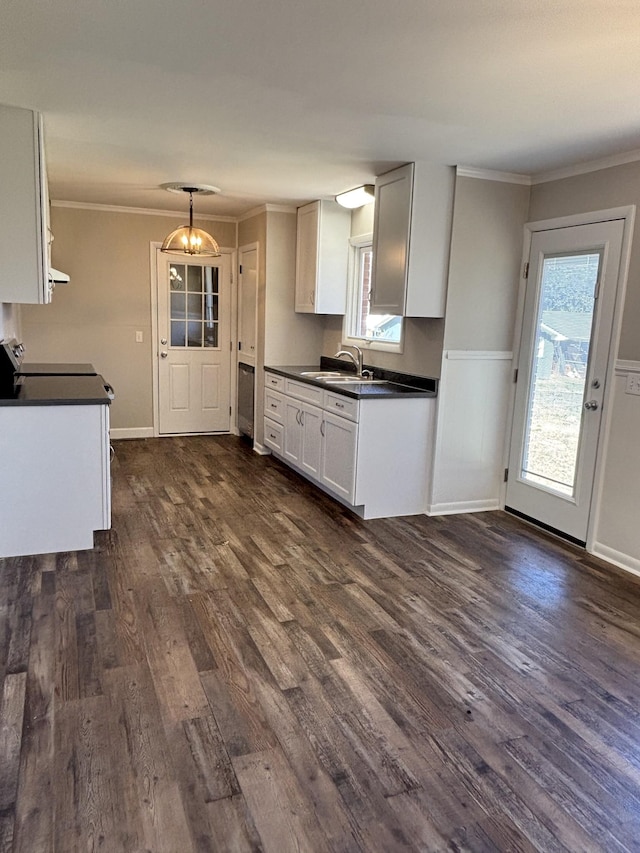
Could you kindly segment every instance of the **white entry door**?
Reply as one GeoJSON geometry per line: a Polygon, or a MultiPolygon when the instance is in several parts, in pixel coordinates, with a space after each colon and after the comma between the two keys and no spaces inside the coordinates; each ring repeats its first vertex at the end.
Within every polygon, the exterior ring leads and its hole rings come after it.
{"type": "Polygon", "coordinates": [[[506,494],[506,507],[582,544],[586,542],[594,485],[596,461],[624,231],[624,220],[614,220],[532,233],[520,352],[506,494]]]}
{"type": "Polygon", "coordinates": [[[231,255],[224,254],[217,258],[190,258],[184,260],[157,251],[158,313],[157,329],[158,409],[159,431],[162,435],[188,433],[226,432],[230,430],[231,306],[231,255]]]}

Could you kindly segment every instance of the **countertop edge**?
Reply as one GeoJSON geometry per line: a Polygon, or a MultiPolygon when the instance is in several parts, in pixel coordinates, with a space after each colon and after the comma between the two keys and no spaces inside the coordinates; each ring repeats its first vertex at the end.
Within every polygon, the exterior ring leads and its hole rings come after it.
{"type": "Polygon", "coordinates": [[[379,368],[366,368],[374,371],[374,376],[396,385],[402,386],[402,390],[394,390],[374,384],[367,386],[366,379],[358,389],[348,388],[343,385],[335,385],[307,376],[303,376],[302,373],[327,369],[338,369],[347,374],[352,373],[344,363],[339,361],[337,366],[335,360],[323,357],[320,365],[287,365],[265,366],[264,370],[307,384],[324,389],[330,392],[355,399],[389,399],[400,398],[404,399],[419,398],[433,399],[437,397],[437,390],[438,380],[428,377],[418,377],[413,375],[387,371],[379,368]],[[432,386],[431,388],[419,388],[409,383],[416,380],[432,386]],[[409,382],[401,382],[399,377],[406,378],[409,382]],[[394,379],[389,378],[386,374],[393,373],[394,379]]]}

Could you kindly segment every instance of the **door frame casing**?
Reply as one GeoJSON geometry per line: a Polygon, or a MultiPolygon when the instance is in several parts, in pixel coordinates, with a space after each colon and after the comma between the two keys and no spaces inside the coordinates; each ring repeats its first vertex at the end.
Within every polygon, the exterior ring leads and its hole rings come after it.
{"type": "MultiPolygon", "coordinates": [[[[602,497],[606,456],[611,426],[611,417],[616,355],[619,345],[630,260],[636,209],[635,205],[620,207],[525,223],[515,326],[512,364],[515,369],[519,362],[523,327],[526,287],[525,266],[529,260],[532,238],[534,233],[616,220],[623,220],[623,237],[611,333],[608,351],[607,366],[602,404],[602,419],[597,445],[595,471],[590,514],[587,528],[586,551],[591,553],[597,537],[597,527],[602,497]]],[[[514,415],[516,384],[514,380],[511,388],[508,419],[505,432],[504,465],[506,471],[508,466],[514,415]]],[[[505,508],[506,482],[502,486],[501,509],[505,508]]]]}
{"type": "MultiPolygon", "coordinates": [[[[153,437],[163,437],[159,430],[159,363],[158,354],[159,350],[158,317],[158,269],[157,262],[162,242],[156,241],[150,241],[150,279],[152,350],[152,397],[153,437]]],[[[229,402],[231,407],[230,424],[230,432],[237,435],[237,374],[236,361],[233,354],[237,352],[237,292],[235,271],[236,267],[236,249],[221,247],[219,252],[230,257],[231,294],[230,311],[230,326],[229,330],[231,351],[229,402]]]]}

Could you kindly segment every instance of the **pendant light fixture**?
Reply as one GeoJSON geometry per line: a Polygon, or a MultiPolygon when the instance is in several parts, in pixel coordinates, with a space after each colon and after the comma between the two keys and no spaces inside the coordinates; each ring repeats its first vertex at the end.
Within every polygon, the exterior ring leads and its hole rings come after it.
{"type": "Polygon", "coordinates": [[[193,194],[209,195],[220,192],[219,188],[208,185],[198,184],[165,183],[161,185],[162,188],[175,193],[189,193],[189,225],[182,226],[169,234],[165,239],[161,247],[162,252],[178,255],[187,255],[205,257],[217,257],[221,255],[217,241],[205,231],[193,226],[193,194]]]}

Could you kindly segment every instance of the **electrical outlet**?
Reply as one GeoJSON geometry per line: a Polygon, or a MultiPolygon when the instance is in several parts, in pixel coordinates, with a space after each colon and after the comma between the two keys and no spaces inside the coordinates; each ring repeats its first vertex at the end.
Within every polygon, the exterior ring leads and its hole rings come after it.
{"type": "Polygon", "coordinates": [[[625,391],[625,393],[635,395],[640,395],[640,373],[634,373],[630,372],[627,376],[625,391]]]}
{"type": "Polygon", "coordinates": [[[143,332],[141,331],[136,331],[135,336],[136,343],[142,343],[143,341],[143,332]]]}

